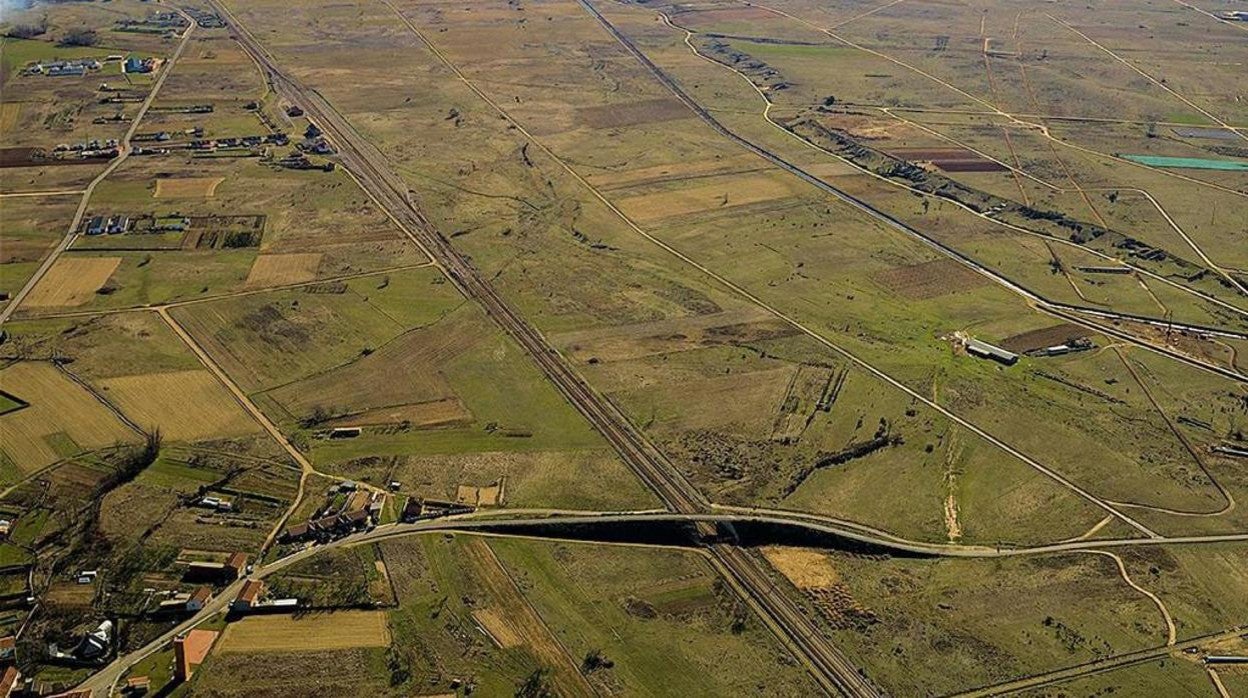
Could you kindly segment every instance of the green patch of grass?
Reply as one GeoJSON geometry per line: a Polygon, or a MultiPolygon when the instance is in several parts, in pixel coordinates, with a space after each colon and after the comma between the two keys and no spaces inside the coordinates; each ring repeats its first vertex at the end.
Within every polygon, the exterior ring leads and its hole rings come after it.
{"type": "Polygon", "coordinates": [[[711,567],[694,552],[497,539],[489,542],[535,607],[577,663],[596,650],[613,663],[612,667],[587,674],[592,684],[626,686],[626,692],[641,695],[809,695],[817,692],[807,674],[795,663],[754,616],[738,607],[735,595],[722,586],[711,567]],[[629,612],[629,598],[647,599],[658,609],[656,618],[629,612]]]}
{"type": "MultiPolygon", "coordinates": [[[[151,683],[150,692],[160,695],[162,690],[174,680],[174,666],[175,658],[173,649],[171,644],[168,648],[152,653],[135,664],[126,674],[125,678],[144,676],[148,677],[151,683]]],[[[124,685],[124,678],[121,685],[124,685]]]]}
{"type": "Polygon", "coordinates": [[[14,411],[28,405],[28,403],[10,394],[0,391],[0,415],[14,411]]]}
{"type": "MultiPolygon", "coordinates": [[[[84,58],[103,58],[116,50],[99,46],[87,47],[63,46],[48,40],[26,39],[7,37],[0,37],[0,53],[3,57],[3,66],[6,73],[13,75],[30,63],[38,61],[65,60],[84,58]]],[[[105,66],[98,74],[102,74],[119,71],[115,64],[105,66]]],[[[61,79],[90,79],[90,76],[79,78],[48,78],[34,75],[31,80],[46,79],[52,80],[61,79]]]]}
{"type": "Polygon", "coordinates": [[[222,475],[217,472],[193,467],[184,463],[162,457],[155,463],[144,470],[136,480],[143,485],[167,487],[180,490],[196,490],[199,486],[217,481],[222,475]]]}
{"type": "Polygon", "coordinates": [[[17,467],[10,456],[2,449],[0,449],[0,485],[8,485],[17,482],[23,478],[25,474],[21,469],[17,467]]]}
{"type": "Polygon", "coordinates": [[[28,546],[34,543],[43,529],[51,515],[51,510],[40,508],[25,513],[18,518],[13,529],[10,534],[10,541],[16,544],[28,546]]]}
{"type": "Polygon", "coordinates": [[[82,452],[82,448],[75,442],[67,432],[62,431],[47,435],[45,439],[51,448],[62,458],[70,458],[82,452]]]}
{"type": "Polygon", "coordinates": [[[0,567],[13,566],[27,564],[34,560],[34,556],[26,550],[19,547],[11,543],[7,542],[0,544],[0,567]]]}
{"type": "Polygon", "coordinates": [[[1173,123],[1189,125],[1212,125],[1212,122],[1206,117],[1198,113],[1182,112],[1167,114],[1164,121],[1173,123]]]}
{"type": "Polygon", "coordinates": [[[151,372],[180,371],[201,368],[201,364],[171,329],[155,313],[98,316],[85,318],[15,321],[4,326],[14,347],[19,347],[29,356],[39,358],[61,357],[72,360],[71,368],[75,374],[89,380],[151,372]]]}

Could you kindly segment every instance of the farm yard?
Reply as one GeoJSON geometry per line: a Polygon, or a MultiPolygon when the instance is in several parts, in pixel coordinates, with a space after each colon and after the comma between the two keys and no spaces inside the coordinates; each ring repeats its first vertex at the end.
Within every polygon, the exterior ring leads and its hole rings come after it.
{"type": "Polygon", "coordinates": [[[38,696],[80,687],[102,697],[147,682],[153,695],[1083,695],[1234,695],[1247,680],[1207,656],[1244,654],[1248,470],[1248,245],[1244,245],[1248,111],[1238,91],[1246,25],[1213,2],[935,3],[795,0],[619,3],[595,0],[492,3],[112,0],[108,3],[33,3],[0,19],[0,637],[16,635],[13,662],[38,696]],[[183,630],[220,633],[187,664],[183,630]]]}

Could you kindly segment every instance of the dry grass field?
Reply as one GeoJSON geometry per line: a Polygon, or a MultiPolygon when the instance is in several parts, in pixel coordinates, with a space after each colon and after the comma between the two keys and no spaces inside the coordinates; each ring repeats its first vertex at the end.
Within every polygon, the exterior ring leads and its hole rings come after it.
{"type": "Polygon", "coordinates": [[[259,427],[212,374],[204,369],[170,373],[157,373],[115,377],[98,382],[99,389],[126,415],[146,428],[158,427],[166,438],[176,441],[193,441],[245,435],[257,432],[259,427]]]}
{"type": "Polygon", "coordinates": [[[747,205],[784,199],[796,194],[796,188],[789,180],[771,175],[750,175],[746,176],[725,176],[712,183],[700,183],[622,198],[618,200],[618,205],[629,217],[641,222],[651,222],[701,213],[722,212],[747,205]]]}
{"type": "Polygon", "coordinates": [[[783,575],[799,589],[817,589],[831,586],[840,580],[840,576],[827,554],[815,549],[808,549],[771,546],[760,550],[765,558],[783,575]]]}
{"type": "Polygon", "coordinates": [[[257,287],[295,284],[315,280],[322,257],[322,253],[289,253],[285,254],[262,254],[256,257],[248,274],[247,285],[257,287]]]}
{"type": "Polygon", "coordinates": [[[109,280],[121,264],[122,259],[118,257],[66,257],[57,260],[30,293],[25,302],[30,307],[54,307],[77,306],[87,304],[109,280]]]}
{"type": "Polygon", "coordinates": [[[533,606],[524,596],[486,541],[482,538],[466,537],[461,546],[463,559],[496,607],[485,609],[490,618],[501,622],[485,626],[487,631],[501,644],[505,642],[523,646],[538,660],[540,665],[550,669],[556,690],[566,695],[580,695],[592,692],[577,667],[576,663],[533,606]],[[502,636],[495,636],[494,631],[500,632],[502,636]]]}
{"type": "Polygon", "coordinates": [[[153,197],[159,199],[192,198],[210,198],[214,196],[217,188],[226,178],[222,177],[184,177],[180,178],[162,177],[156,179],[153,197]]]}
{"type": "MultiPolygon", "coordinates": [[[[4,329],[0,387],[28,404],[0,415],[0,480],[73,458],[0,497],[19,522],[50,518],[49,550],[19,551],[67,608],[127,620],[142,613],[144,584],[168,588],[177,549],[248,549],[262,565],[297,546],[260,549],[289,506],[293,522],[322,513],[325,488],[342,479],[393,490],[382,523],[409,497],[441,499],[541,516],[556,508],[610,512],[663,506],[564,394],[610,405],[713,506],[773,510],[887,537],[991,550],[1059,545],[992,559],[908,556],[771,544],[747,551],[854,668],[887,695],[948,695],[1243,625],[1243,541],[1218,537],[1248,531],[1248,391],[1248,247],[1243,240],[1248,174],[1202,168],[1202,162],[1248,163],[1245,24],[1217,18],[1229,3],[787,0],[462,2],[221,0],[236,27],[198,26],[136,131],[175,133],[172,150],[124,159],[91,192],[86,215],[197,221],[189,233],[84,235],[62,256],[4,329]],[[431,263],[384,208],[392,193],[408,202],[510,307],[588,389],[557,391],[529,354],[474,303],[475,286],[431,263]],[[137,440],[124,421],[160,428],[168,443],[126,483],[108,492],[113,442],[137,440]],[[314,91],[346,124],[321,123],[308,94],[296,98],[248,57],[237,39],[252,36],[296,88],[314,91]],[[279,130],[293,143],[208,152],[177,147],[184,139],[271,135],[279,130]],[[283,163],[315,121],[342,155],[313,153],[311,169],[283,163]],[[241,497],[237,519],[187,504],[206,485],[241,497]],[[107,568],[99,595],[64,590],[64,570],[107,568]],[[1022,353],[1017,361],[991,361],[965,350],[969,337],[1022,353]],[[221,380],[273,422],[283,439],[258,429],[221,380]],[[1086,350],[1050,355],[1033,350],[1085,338],[1086,350]],[[244,236],[203,229],[234,220],[252,221],[244,236]],[[149,308],[162,303],[194,353],[149,308]],[[1082,541],[1115,541],[1117,559],[1082,541]]],[[[397,593],[385,611],[245,619],[232,625],[190,691],[210,695],[516,694],[529,677],[561,694],[815,695],[803,668],[699,553],[437,534],[362,548],[364,577],[317,545],[308,553],[321,581],[397,593]]],[[[18,75],[27,61],[105,51],[170,57],[176,33],[119,32],[117,22],[158,11],[141,0],[45,4],[47,35],[5,41],[0,193],[82,187],[106,165],[38,165],[34,149],[122,136],[155,77],[108,72],[79,79],[18,75]],[[98,47],[65,47],[67,30],[95,27],[98,47]]],[[[79,194],[6,199],[0,219],[0,292],[13,294],[65,231],[79,194]]],[[[1180,695],[1208,688],[1197,651],[1034,691],[1035,695],[1180,695]]],[[[119,656],[143,642],[141,624],[125,632],[119,656]]],[[[32,637],[62,639],[38,614],[32,637]]]]}
{"type": "Polygon", "coordinates": [[[224,632],[217,649],[221,653],[283,652],[292,650],[319,651],[374,647],[385,647],[390,641],[386,613],[379,611],[340,611],[331,613],[316,613],[296,618],[285,615],[251,616],[230,624],[224,632]]]}
{"type": "Polygon", "coordinates": [[[30,472],[84,450],[100,448],[137,439],[136,435],[89,392],[49,364],[20,362],[0,369],[0,389],[31,403],[26,408],[0,415],[0,447],[14,465],[23,472],[30,472]]]}

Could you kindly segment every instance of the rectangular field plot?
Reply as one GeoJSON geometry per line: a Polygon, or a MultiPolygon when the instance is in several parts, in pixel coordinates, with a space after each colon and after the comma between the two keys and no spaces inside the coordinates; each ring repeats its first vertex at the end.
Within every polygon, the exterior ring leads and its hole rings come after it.
{"type": "Polygon", "coordinates": [[[246,434],[256,431],[258,427],[233,399],[224,387],[206,370],[185,371],[125,376],[100,381],[100,386],[108,397],[128,416],[145,427],[158,426],[166,438],[177,441],[188,441],[246,434]]]}
{"type": "Polygon", "coordinates": [[[288,254],[264,254],[257,256],[248,275],[247,286],[268,286],[301,283],[315,279],[322,255],[321,253],[290,253],[288,254]]]}
{"type": "Polygon", "coordinates": [[[638,221],[649,222],[669,218],[713,211],[762,202],[787,198],[795,195],[797,187],[791,182],[778,176],[766,175],[743,177],[724,177],[712,183],[681,189],[636,195],[618,200],[619,207],[630,217],[638,221]]]}
{"type": "Polygon", "coordinates": [[[695,114],[677,99],[660,98],[630,103],[583,107],[578,110],[578,115],[583,123],[592,128],[616,128],[683,118],[692,118],[695,114]]]}
{"type": "Polygon", "coordinates": [[[256,616],[245,618],[228,626],[219,644],[219,653],[229,653],[335,650],[368,647],[385,647],[391,642],[386,613],[380,611],[339,611],[341,612],[313,614],[299,618],[284,615],[256,616]]]}
{"type": "Polygon", "coordinates": [[[0,390],[30,403],[29,407],[0,415],[0,448],[21,471],[29,472],[86,449],[98,448],[133,439],[135,435],[114,415],[86,390],[61,373],[52,364],[21,362],[0,370],[0,390]]]}
{"type": "Polygon", "coordinates": [[[218,186],[224,181],[225,177],[162,177],[155,180],[154,198],[160,199],[177,198],[208,198],[213,197],[218,186]]]}
{"type": "Polygon", "coordinates": [[[24,304],[31,307],[51,307],[76,306],[85,304],[104,286],[122,261],[120,257],[66,257],[56,261],[27,297],[24,304]]]}
{"type": "Polygon", "coordinates": [[[973,271],[956,261],[949,259],[942,259],[934,261],[890,268],[874,274],[874,280],[901,296],[913,299],[926,299],[987,285],[991,282],[985,277],[973,271]]]}

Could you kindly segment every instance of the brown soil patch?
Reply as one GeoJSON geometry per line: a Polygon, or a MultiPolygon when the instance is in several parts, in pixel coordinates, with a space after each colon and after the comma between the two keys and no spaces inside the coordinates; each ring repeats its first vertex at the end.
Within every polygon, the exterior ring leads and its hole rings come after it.
{"type": "Polygon", "coordinates": [[[288,254],[262,254],[257,256],[250,269],[246,283],[250,286],[274,286],[302,283],[315,280],[322,256],[322,253],[290,253],[288,254]]]}
{"type": "Polygon", "coordinates": [[[486,634],[490,636],[497,646],[501,648],[508,648],[517,646],[521,644],[521,637],[505,618],[500,610],[496,608],[473,610],[471,614],[486,634]]]}
{"type": "Polygon", "coordinates": [[[155,183],[154,198],[209,198],[215,196],[215,191],[219,184],[224,181],[224,177],[198,177],[194,178],[156,178],[155,183]]]}
{"type": "Polygon", "coordinates": [[[20,118],[22,108],[22,104],[18,102],[8,102],[0,105],[0,133],[11,133],[15,130],[20,118]]]}
{"type": "Polygon", "coordinates": [[[850,136],[858,140],[879,140],[891,138],[896,127],[889,125],[864,125],[844,129],[850,136]]]}
{"type": "Polygon", "coordinates": [[[35,261],[39,260],[49,248],[55,244],[52,240],[44,240],[25,238],[21,239],[5,239],[0,246],[0,264],[7,264],[16,262],[35,261]]]}
{"type": "Polygon", "coordinates": [[[1050,327],[1033,330],[1015,335],[1005,339],[999,345],[1013,352],[1022,353],[1029,351],[1062,344],[1073,338],[1082,338],[1090,335],[1089,331],[1084,328],[1068,323],[1062,323],[1050,327]]]}
{"type": "Polygon", "coordinates": [[[624,104],[613,104],[579,108],[577,112],[578,120],[591,128],[615,128],[694,117],[694,113],[678,100],[671,98],[660,98],[624,104]]]}
{"type": "Polygon", "coordinates": [[[97,585],[78,584],[73,582],[60,582],[51,584],[43,596],[43,600],[48,606],[62,611],[78,609],[85,610],[91,606],[97,585]]]}
{"type": "Polygon", "coordinates": [[[99,384],[104,393],[125,414],[145,429],[157,425],[165,437],[174,441],[193,441],[218,437],[243,435],[257,431],[258,426],[237,404],[226,389],[206,370],[184,371],[126,376],[100,380],[99,384]]]}
{"type": "Polygon", "coordinates": [[[874,274],[874,280],[899,295],[913,299],[927,299],[984,286],[990,283],[988,279],[952,259],[943,259],[917,264],[895,267],[874,274]]]}
{"type": "Polygon", "coordinates": [[[32,307],[61,307],[82,305],[93,298],[97,290],[104,286],[122,261],[120,257],[75,257],[71,256],[58,259],[25,299],[25,305],[32,307]]]}
{"type": "Polygon", "coordinates": [[[974,159],[972,160],[932,160],[933,164],[940,169],[947,172],[963,172],[967,173],[984,172],[1000,172],[1008,170],[1001,164],[985,159],[974,159]]]}
{"type": "Polygon", "coordinates": [[[503,500],[505,484],[501,479],[499,482],[485,487],[479,487],[468,485],[458,485],[456,498],[458,502],[475,506],[499,506],[503,500]]]}
{"type": "Polygon", "coordinates": [[[767,546],[760,549],[764,556],[776,569],[800,589],[814,589],[830,587],[840,581],[840,577],[827,554],[817,550],[777,546],[767,546]]]}

